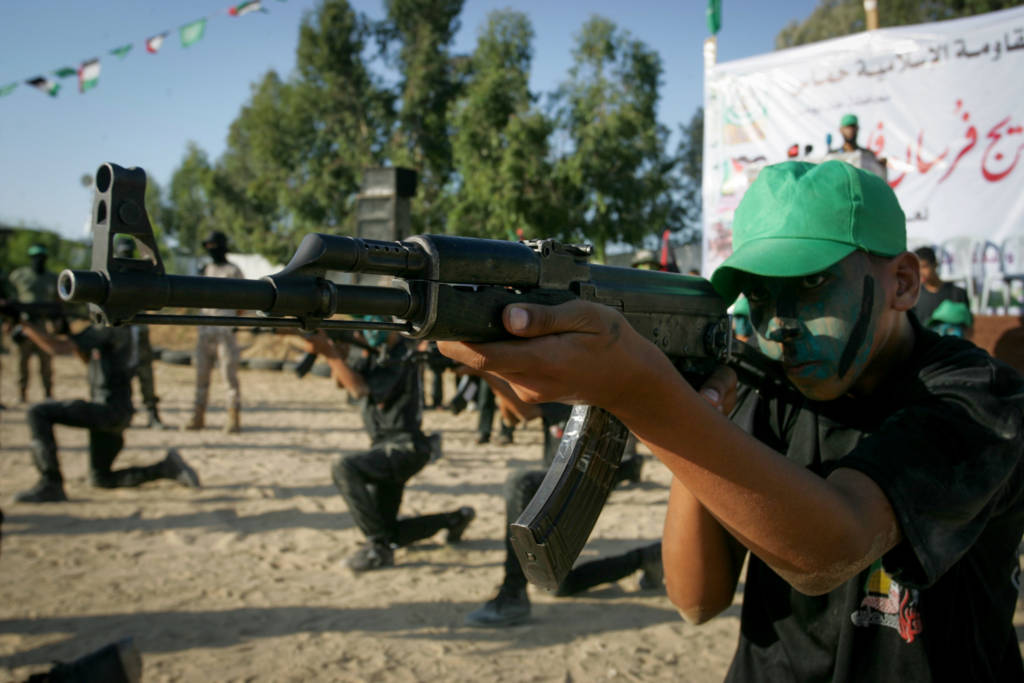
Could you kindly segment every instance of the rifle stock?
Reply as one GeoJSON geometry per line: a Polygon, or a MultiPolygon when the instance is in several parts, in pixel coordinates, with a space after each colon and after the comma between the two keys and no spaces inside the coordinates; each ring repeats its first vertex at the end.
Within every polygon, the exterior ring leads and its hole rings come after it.
{"type": "MultiPolygon", "coordinates": [[[[124,169],[108,162],[97,171],[93,215],[93,259],[91,271],[63,271],[58,282],[63,300],[89,303],[93,320],[107,324],[143,323],[225,325],[340,330],[371,329],[394,330],[412,338],[482,342],[512,338],[501,323],[504,307],[515,302],[555,304],[578,298],[608,305],[620,311],[633,327],[663,351],[685,377],[695,384],[721,363],[731,364],[747,381],[782,387],[786,382],[762,356],[733,341],[725,304],[705,279],[675,274],[589,264],[590,249],[543,239],[521,243],[440,235],[418,235],[397,243],[318,234],[307,234],[284,270],[259,280],[178,276],[165,274],[144,207],[145,173],[140,169],[124,169]],[[167,306],[221,308],[260,311],[263,316],[221,317],[146,314],[167,306]],[[328,270],[393,276],[393,286],[383,287],[337,284],[326,279],[328,270]],[[142,247],[141,259],[117,259],[112,248],[115,234],[129,233],[142,247]],[[335,314],[390,316],[392,321],[337,320],[335,314]]],[[[606,410],[577,406],[553,464],[536,496],[510,530],[513,545],[529,581],[554,589],[569,570],[586,541],[609,494],[629,432],[606,410]]]]}

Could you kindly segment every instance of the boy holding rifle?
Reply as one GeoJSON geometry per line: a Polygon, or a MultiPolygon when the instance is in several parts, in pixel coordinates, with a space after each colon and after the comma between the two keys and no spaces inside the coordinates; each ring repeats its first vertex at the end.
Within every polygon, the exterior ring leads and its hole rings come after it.
{"type": "Polygon", "coordinates": [[[966,341],[928,332],[911,313],[921,287],[917,256],[906,251],[905,218],[891,189],[878,177],[836,160],[817,165],[792,161],[763,169],[734,214],[734,253],[712,276],[713,285],[730,302],[743,292],[749,302],[755,341],[765,354],[781,363],[801,398],[768,398],[737,388],[733,372],[721,368],[696,392],[658,351],[610,308],[578,301],[552,307],[518,304],[505,308],[505,326],[522,340],[484,344],[440,343],[439,348],[453,359],[508,380],[523,400],[589,403],[612,411],[672,472],[673,480],[663,537],[663,560],[668,594],[688,621],[703,623],[731,605],[744,559],[749,555],[738,648],[728,681],[1024,680],[1024,672],[1012,619],[1018,592],[1017,546],[1024,530],[1024,472],[1021,467],[1024,382],[1018,374],[966,341]]]}

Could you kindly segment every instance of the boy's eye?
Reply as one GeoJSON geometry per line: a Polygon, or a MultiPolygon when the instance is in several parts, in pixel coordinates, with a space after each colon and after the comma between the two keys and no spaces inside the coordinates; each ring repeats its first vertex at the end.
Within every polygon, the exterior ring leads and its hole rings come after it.
{"type": "Polygon", "coordinates": [[[800,284],[803,289],[813,289],[821,286],[827,281],[828,277],[827,273],[821,272],[823,273],[817,273],[803,277],[800,284]]]}
{"type": "Polygon", "coordinates": [[[770,295],[768,288],[762,285],[755,284],[748,287],[744,293],[749,302],[754,303],[765,301],[770,295]]]}

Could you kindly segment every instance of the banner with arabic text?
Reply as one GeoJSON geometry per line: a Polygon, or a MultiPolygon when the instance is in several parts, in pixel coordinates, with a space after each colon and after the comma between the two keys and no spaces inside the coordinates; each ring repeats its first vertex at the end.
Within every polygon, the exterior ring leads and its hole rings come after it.
{"type": "Polygon", "coordinates": [[[843,143],[838,124],[845,114],[855,114],[859,121],[859,143],[885,162],[888,183],[895,191],[906,214],[909,246],[936,246],[945,278],[964,280],[976,300],[993,282],[1007,275],[1024,275],[1024,164],[1020,158],[1024,142],[1024,7],[959,20],[878,30],[716,65],[709,71],[705,81],[704,214],[703,271],[708,276],[731,251],[731,222],[734,209],[762,166],[794,158],[818,161],[843,143]]]}

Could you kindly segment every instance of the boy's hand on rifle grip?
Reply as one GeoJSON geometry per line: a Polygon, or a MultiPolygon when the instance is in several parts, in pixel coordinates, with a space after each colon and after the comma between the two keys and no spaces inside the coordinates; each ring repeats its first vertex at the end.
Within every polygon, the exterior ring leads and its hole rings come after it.
{"type": "Polygon", "coordinates": [[[652,344],[639,335],[618,312],[604,305],[576,300],[553,306],[530,304],[513,304],[504,309],[503,320],[508,331],[524,339],[480,344],[439,342],[438,346],[443,354],[474,369],[494,374],[507,381],[519,398],[529,403],[556,402],[599,406],[612,411],[644,395],[647,378],[665,373],[677,374],[668,359],[652,344]]]}
{"type": "Polygon", "coordinates": [[[705,380],[700,389],[700,395],[723,414],[728,416],[734,408],[737,400],[738,379],[736,373],[730,368],[726,366],[720,366],[705,380]]]}

